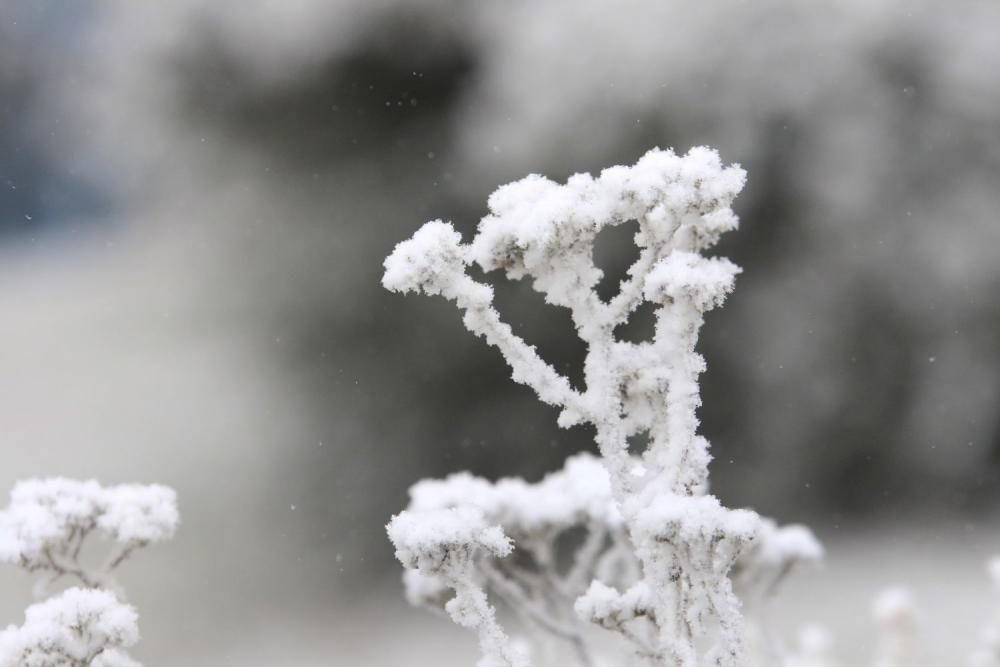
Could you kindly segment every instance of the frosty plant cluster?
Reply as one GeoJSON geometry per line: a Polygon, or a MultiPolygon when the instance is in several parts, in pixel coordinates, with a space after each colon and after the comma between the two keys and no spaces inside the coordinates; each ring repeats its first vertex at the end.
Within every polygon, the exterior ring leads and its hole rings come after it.
{"type": "Polygon", "coordinates": [[[0,667],[133,667],[140,665],[124,651],[139,640],[136,609],[125,603],[123,593],[113,578],[114,572],[131,555],[145,546],[172,538],[180,519],[174,490],[164,486],[131,484],[103,487],[94,481],[53,478],[21,481],[13,489],[8,507],[0,512],[0,561],[41,575],[37,593],[44,595],[51,586],[62,580],[74,586],[26,609],[24,624],[0,631],[0,667]],[[98,541],[106,543],[102,559],[98,553],[98,541]]]}
{"type": "Polygon", "coordinates": [[[442,295],[462,309],[464,325],[499,350],[513,370],[513,379],[532,388],[543,401],[560,408],[559,425],[592,424],[600,457],[578,455],[536,485],[519,480],[487,481],[463,474],[414,486],[409,508],[391,520],[387,530],[406,569],[407,596],[415,603],[442,608],[458,623],[478,632],[485,667],[522,667],[533,659],[527,643],[512,641],[501,627],[490,594],[519,614],[533,634],[558,640],[531,643],[540,662],[598,664],[588,627],[599,626],[624,637],[637,660],[654,665],[739,667],[746,664],[743,623],[733,581],[751,596],[768,592],[796,563],[819,559],[823,550],[805,527],[781,528],[748,510],[726,508],[708,492],[709,443],[697,433],[698,379],[705,362],[695,349],[704,313],[722,304],[741,269],[727,260],[702,254],[739,223],[730,206],[744,184],[746,174],[737,166],[724,166],[713,149],[695,148],[682,157],[668,150],[651,150],[632,167],[611,167],[596,177],[579,173],[560,185],[537,174],[499,188],[489,199],[490,212],[480,223],[475,238],[467,245],[450,223],[429,221],[386,259],[383,285],[390,290],[442,295]],[[486,271],[503,270],[510,279],[528,278],[549,304],[568,309],[580,338],[586,343],[585,390],[576,389],[505,323],[493,306],[493,288],[466,273],[473,262],[486,271]],[[595,288],[604,275],[593,259],[594,241],[603,229],[636,220],[639,253],[614,297],[602,301],[595,288]],[[613,331],[646,301],[656,308],[655,334],[649,342],[618,341],[613,331]],[[630,453],[630,440],[641,437],[649,443],[642,453],[630,453]],[[567,566],[563,553],[567,542],[575,547],[567,566]],[[571,651],[572,658],[559,658],[559,644],[571,651]]]}

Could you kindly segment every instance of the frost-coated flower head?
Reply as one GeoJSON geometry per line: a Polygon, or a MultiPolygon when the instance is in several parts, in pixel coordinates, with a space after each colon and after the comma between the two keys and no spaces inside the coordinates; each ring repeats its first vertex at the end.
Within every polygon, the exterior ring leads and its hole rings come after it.
{"type": "Polygon", "coordinates": [[[137,622],[138,616],[134,608],[121,602],[110,592],[98,589],[70,588],[60,595],[29,607],[25,613],[25,622],[21,627],[12,626],[0,634],[0,667],[58,667],[76,665],[96,665],[104,667],[129,667],[139,664],[120,651],[138,642],[139,636],[137,622]]]}
{"type": "Polygon", "coordinates": [[[452,553],[471,554],[479,548],[495,556],[506,556],[513,550],[512,543],[504,534],[500,527],[488,525],[482,511],[473,507],[459,507],[448,509],[417,511],[405,511],[393,517],[387,526],[387,532],[396,550],[396,556],[405,567],[433,571],[442,566],[452,553]]]}
{"type": "Polygon", "coordinates": [[[23,480],[17,483],[12,491],[10,505],[0,513],[0,561],[33,568],[50,566],[50,556],[71,550],[91,532],[97,529],[119,543],[141,543],[156,542],[171,538],[179,522],[176,495],[172,489],[159,485],[130,484],[102,488],[95,480],[81,481],[61,478],[23,480]]]}
{"type": "Polygon", "coordinates": [[[97,522],[99,527],[119,542],[132,542],[153,543],[171,539],[179,522],[176,492],[171,488],[161,485],[124,484],[106,488],[102,494],[103,511],[97,522]]]}
{"type": "Polygon", "coordinates": [[[451,224],[436,220],[425,224],[409,240],[399,243],[384,263],[385,272],[382,281],[383,286],[390,290],[405,293],[411,291],[423,291],[429,294],[440,294],[463,272],[466,264],[460,235],[451,224]]]}
{"type": "Polygon", "coordinates": [[[94,527],[102,508],[101,487],[94,481],[80,481],[62,478],[20,480],[12,490],[10,505],[0,513],[0,561],[11,563],[25,562],[30,567],[42,561],[44,551],[67,541],[74,532],[90,530],[94,527]]]}

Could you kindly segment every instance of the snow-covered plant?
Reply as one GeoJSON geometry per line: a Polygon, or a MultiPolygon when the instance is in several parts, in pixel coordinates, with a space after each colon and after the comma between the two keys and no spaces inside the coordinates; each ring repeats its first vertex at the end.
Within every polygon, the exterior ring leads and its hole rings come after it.
{"type": "Polygon", "coordinates": [[[513,379],[532,388],[543,401],[560,408],[559,425],[592,424],[601,458],[580,455],[535,485],[512,479],[492,483],[465,474],[419,483],[411,490],[411,506],[392,520],[387,529],[405,568],[409,600],[445,607],[456,621],[479,630],[485,665],[522,665],[527,658],[513,649],[486,597],[490,591],[526,620],[531,631],[563,638],[573,649],[578,664],[594,664],[580,621],[611,629],[627,641],[640,661],[655,665],[739,667],[746,664],[741,613],[731,574],[753,589],[768,591],[796,562],[817,558],[822,550],[806,528],[779,529],[750,510],[724,508],[708,491],[709,443],[697,433],[698,379],[705,362],[695,349],[704,313],[722,304],[741,269],[727,260],[702,255],[739,222],[730,207],[746,178],[739,166],[723,166],[714,150],[697,147],[681,157],[668,150],[652,150],[631,167],[611,167],[596,177],[577,173],[562,186],[536,174],[498,189],[489,199],[490,210],[469,245],[448,222],[429,221],[386,259],[383,285],[390,290],[443,295],[464,311],[464,326],[499,349],[513,370],[513,379]],[[502,268],[509,279],[529,278],[548,303],[569,309],[578,335],[586,344],[585,389],[576,389],[503,321],[493,305],[493,288],[466,273],[472,262],[488,272],[502,268]],[[593,262],[593,243],[602,229],[636,220],[639,254],[613,298],[602,300],[595,289],[604,274],[593,262]],[[620,341],[614,333],[645,302],[656,311],[655,335],[649,342],[620,341]],[[562,566],[558,551],[575,529],[583,532],[569,567],[562,566]],[[644,437],[649,444],[642,454],[629,453],[631,439],[644,437]]]}
{"type": "Polygon", "coordinates": [[[881,632],[881,638],[874,667],[908,667],[913,664],[915,655],[914,638],[914,623],[915,609],[911,592],[907,588],[895,587],[884,590],[876,597],[873,604],[873,613],[881,632]]]}
{"type": "Polygon", "coordinates": [[[121,600],[123,593],[112,577],[115,570],[137,549],[172,538],[179,521],[175,491],[165,486],[131,484],[103,487],[94,481],[53,478],[20,481],[14,486],[9,506],[0,512],[0,561],[45,575],[38,586],[40,594],[63,577],[78,585],[28,608],[24,625],[0,632],[0,667],[130,667],[138,664],[123,651],[138,640],[137,612],[121,600]],[[97,536],[110,543],[103,558],[95,561],[90,543],[97,536]]]}

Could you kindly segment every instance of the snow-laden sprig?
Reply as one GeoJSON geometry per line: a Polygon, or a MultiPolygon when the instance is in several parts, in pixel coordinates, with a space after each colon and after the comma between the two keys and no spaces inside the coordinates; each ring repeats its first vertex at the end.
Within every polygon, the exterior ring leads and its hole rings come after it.
{"type": "Polygon", "coordinates": [[[496,618],[495,610],[488,600],[475,565],[476,559],[483,554],[498,557],[508,556],[513,548],[511,541],[498,526],[488,524],[482,511],[473,507],[405,511],[393,517],[387,526],[388,535],[396,549],[396,556],[405,567],[417,571],[418,575],[409,577],[410,587],[421,587],[421,592],[410,592],[418,600],[432,590],[435,597],[442,597],[443,589],[451,589],[455,595],[445,603],[445,609],[454,622],[477,632],[483,657],[478,667],[523,667],[527,662],[522,653],[516,650],[496,618]]]}
{"type": "Polygon", "coordinates": [[[130,484],[102,487],[95,481],[81,481],[63,478],[20,480],[11,492],[10,503],[0,514],[0,561],[20,566],[30,571],[46,571],[54,579],[67,574],[86,586],[100,585],[120,563],[138,548],[172,538],[179,522],[176,493],[166,486],[130,484]],[[85,542],[95,533],[115,543],[104,566],[89,570],[79,561],[85,542]]]}
{"type": "Polygon", "coordinates": [[[121,602],[111,592],[94,589],[71,588],[57,596],[27,608],[23,625],[10,627],[0,633],[0,667],[141,667],[139,663],[127,655],[124,650],[139,641],[138,614],[134,608],[121,602]]]}

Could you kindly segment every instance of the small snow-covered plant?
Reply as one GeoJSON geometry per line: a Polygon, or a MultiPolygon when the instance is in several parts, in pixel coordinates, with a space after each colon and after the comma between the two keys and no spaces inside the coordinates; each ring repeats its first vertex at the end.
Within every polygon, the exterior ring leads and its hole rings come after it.
{"type": "Polygon", "coordinates": [[[138,664],[123,651],[138,640],[136,609],[124,603],[122,591],[113,578],[114,572],[131,554],[147,545],[171,539],[179,522],[175,491],[165,486],[131,484],[103,487],[94,481],[51,478],[19,481],[14,487],[8,507],[0,512],[0,562],[16,565],[30,572],[43,574],[37,590],[42,595],[59,580],[69,580],[76,586],[26,609],[24,625],[10,627],[0,634],[0,667],[130,667],[138,664]],[[109,543],[102,558],[94,552],[96,536],[109,543]]]}
{"type": "MultiPolygon", "coordinates": [[[[708,490],[709,443],[697,433],[698,379],[705,362],[695,349],[704,313],[722,304],[741,269],[727,260],[702,255],[738,223],[730,205],[746,179],[739,166],[724,166],[713,149],[695,148],[682,157],[668,150],[652,150],[631,167],[611,167],[596,177],[577,173],[562,186],[536,174],[498,189],[489,199],[490,212],[480,223],[475,238],[467,245],[449,222],[429,221],[386,259],[383,285],[392,291],[443,295],[464,311],[464,326],[498,348],[513,370],[513,379],[532,388],[543,401],[560,408],[559,425],[591,424],[601,458],[580,455],[535,485],[519,480],[487,481],[463,474],[414,486],[409,508],[391,520],[387,530],[406,572],[407,595],[412,602],[446,609],[458,623],[478,630],[484,654],[482,666],[521,666],[529,657],[514,649],[486,596],[491,593],[522,617],[533,634],[561,638],[574,656],[561,664],[595,665],[595,650],[583,631],[589,623],[623,636],[637,660],[650,665],[740,667],[747,663],[740,606],[732,581],[763,597],[797,562],[817,559],[823,550],[805,527],[780,529],[749,510],[725,508],[708,490]],[[502,269],[510,279],[528,278],[549,304],[567,308],[586,350],[585,389],[576,389],[503,321],[493,305],[494,289],[466,273],[473,262],[487,272],[502,269]],[[595,288],[604,274],[593,261],[593,243],[602,229],[636,220],[639,254],[613,298],[602,301],[595,288]],[[656,308],[654,339],[637,343],[619,340],[614,333],[645,302],[656,308]],[[644,438],[649,444],[640,455],[629,451],[632,438],[644,438]],[[567,567],[559,556],[568,543],[576,546],[567,567]]],[[[557,664],[552,648],[540,658],[557,664]]]]}
{"type": "MultiPolygon", "coordinates": [[[[980,644],[971,656],[970,664],[974,667],[1000,667],[1000,610],[995,610],[981,631],[980,644]]],[[[1000,593],[1000,556],[995,556],[987,563],[987,570],[992,581],[995,593],[1000,593]]]]}
{"type": "Polygon", "coordinates": [[[881,636],[874,667],[908,667],[914,663],[915,654],[914,641],[914,621],[915,609],[911,592],[907,588],[896,587],[883,590],[873,601],[873,614],[881,632],[881,636]]]}

